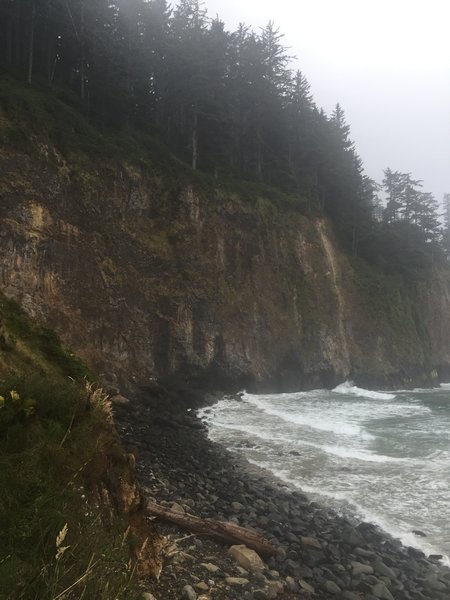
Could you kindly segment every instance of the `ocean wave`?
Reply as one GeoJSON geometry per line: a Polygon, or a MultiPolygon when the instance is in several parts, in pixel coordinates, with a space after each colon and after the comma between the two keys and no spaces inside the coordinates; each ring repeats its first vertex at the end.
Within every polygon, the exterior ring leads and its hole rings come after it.
{"type": "Polygon", "coordinates": [[[364,431],[359,425],[345,421],[326,419],[323,415],[313,416],[306,416],[288,411],[272,408],[257,396],[246,394],[244,397],[245,401],[251,404],[266,414],[280,419],[285,422],[317,430],[330,432],[339,435],[357,436],[366,439],[373,439],[373,436],[364,431]]]}
{"type": "Polygon", "coordinates": [[[447,443],[449,416],[445,409],[449,396],[450,383],[440,387],[443,402],[437,402],[427,394],[432,390],[383,393],[364,390],[346,382],[333,391],[328,390],[282,395],[260,395],[244,394],[242,399],[221,401],[203,413],[211,438],[247,458],[254,464],[265,469],[287,485],[301,489],[343,512],[374,523],[409,545],[414,545],[429,553],[444,554],[450,547],[440,531],[440,515],[447,515],[448,505],[446,493],[448,485],[447,468],[450,458],[450,447],[447,443]],[[415,527],[428,532],[429,540],[418,539],[411,532],[415,527]],[[433,543],[443,550],[433,549],[433,543]]]}
{"type": "Polygon", "coordinates": [[[217,421],[214,424],[215,429],[233,431],[241,433],[245,436],[250,436],[264,442],[279,444],[286,446],[286,454],[294,446],[300,450],[304,447],[312,448],[330,455],[345,459],[349,459],[367,462],[380,463],[387,463],[412,462],[411,459],[401,458],[377,454],[370,451],[351,448],[345,446],[321,444],[295,439],[291,437],[274,434],[272,431],[265,431],[257,426],[233,423],[225,423],[217,421]]]}
{"type": "Polygon", "coordinates": [[[273,435],[272,432],[267,433],[256,427],[248,425],[243,425],[235,423],[225,423],[217,421],[212,425],[216,428],[231,431],[235,431],[243,434],[246,436],[252,436],[260,440],[265,441],[271,443],[277,443],[292,444],[292,440],[288,437],[273,435]]]}
{"type": "Polygon", "coordinates": [[[349,448],[342,446],[331,446],[327,445],[321,446],[317,445],[318,448],[328,453],[341,458],[358,460],[368,462],[384,463],[393,462],[410,462],[409,459],[400,458],[377,454],[369,451],[360,450],[349,448]]]}
{"type": "Polygon", "coordinates": [[[223,398],[211,406],[207,406],[197,409],[196,414],[197,417],[203,420],[212,421],[222,412],[232,414],[237,410],[239,410],[241,403],[241,401],[236,400],[227,398],[223,398]]]}
{"type": "Polygon", "coordinates": [[[300,400],[309,399],[313,397],[319,397],[324,394],[328,393],[329,390],[323,389],[314,389],[314,390],[291,392],[288,392],[272,394],[252,394],[244,390],[240,394],[242,399],[257,398],[264,401],[276,403],[285,400],[300,400]]]}
{"type": "MultiPolygon", "coordinates": [[[[402,527],[391,522],[383,516],[368,509],[355,501],[350,494],[339,492],[331,492],[315,486],[309,485],[290,476],[289,471],[275,468],[267,462],[261,461],[249,460],[250,463],[269,472],[284,483],[305,493],[315,497],[327,500],[327,506],[331,500],[332,508],[340,510],[336,505],[336,501],[349,507],[345,512],[347,514],[349,509],[354,517],[362,521],[372,523],[379,527],[393,537],[398,539],[406,546],[412,546],[422,551],[426,554],[439,554],[443,555],[442,563],[450,567],[450,557],[438,547],[434,546],[423,539],[416,536],[412,531],[414,524],[410,524],[411,530],[407,531],[402,527]]],[[[343,511],[343,506],[339,508],[343,511]]]]}
{"type": "Polygon", "coordinates": [[[396,395],[388,393],[380,392],[369,390],[355,386],[352,381],[346,381],[333,389],[332,392],[344,395],[349,395],[379,400],[391,400],[395,399],[396,395]]]}

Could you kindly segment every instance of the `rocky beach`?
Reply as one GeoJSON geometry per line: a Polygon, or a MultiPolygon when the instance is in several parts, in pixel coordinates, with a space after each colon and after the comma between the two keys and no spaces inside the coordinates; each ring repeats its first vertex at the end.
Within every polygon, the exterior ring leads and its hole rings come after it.
{"type": "Polygon", "coordinates": [[[370,523],[355,522],[309,500],[306,495],[289,487],[208,439],[206,429],[195,415],[195,410],[202,401],[199,395],[186,390],[165,394],[159,389],[135,401],[116,406],[116,422],[127,450],[136,456],[136,475],[146,497],[177,512],[232,522],[259,531],[277,546],[277,554],[263,563],[250,561],[235,550],[230,554],[229,547],[161,522],[157,526],[166,538],[160,580],[146,582],[143,598],[160,600],[183,599],[194,600],[318,598],[324,600],[447,600],[450,596],[450,570],[440,562],[440,556],[427,556],[419,550],[402,544],[370,523]]]}

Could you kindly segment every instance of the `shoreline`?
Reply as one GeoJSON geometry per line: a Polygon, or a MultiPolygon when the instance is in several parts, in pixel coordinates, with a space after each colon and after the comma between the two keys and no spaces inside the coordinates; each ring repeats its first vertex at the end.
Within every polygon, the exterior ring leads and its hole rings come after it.
{"type": "MultiPolygon", "coordinates": [[[[301,493],[308,497],[312,502],[318,502],[325,509],[336,512],[336,514],[349,521],[356,527],[359,523],[366,523],[375,527],[379,530],[380,534],[389,538],[396,542],[400,542],[402,546],[406,548],[410,546],[422,552],[426,557],[433,556],[441,556],[439,563],[443,566],[450,568],[450,556],[445,554],[441,550],[434,548],[432,543],[421,543],[420,539],[427,540],[427,536],[417,536],[412,532],[400,532],[397,534],[390,530],[389,526],[383,525],[380,519],[376,516],[371,519],[363,514],[364,510],[346,499],[342,501],[346,506],[343,510],[336,505],[340,502],[335,496],[322,494],[319,492],[312,492],[290,481],[283,479],[283,477],[274,473],[268,468],[257,464],[257,463],[236,454],[238,460],[242,461],[242,470],[249,469],[244,463],[248,463],[250,474],[253,469],[261,472],[267,479],[270,483],[279,482],[280,487],[285,487],[291,491],[296,491],[301,493]],[[406,541],[409,535],[410,541],[406,541]]],[[[235,454],[233,451],[228,450],[230,453],[235,454]]]]}
{"type": "MultiPolygon", "coordinates": [[[[172,562],[163,568],[159,582],[148,582],[148,588],[157,600],[183,598],[220,599],[309,598],[356,600],[390,599],[401,600],[447,600],[450,596],[450,570],[436,559],[430,558],[416,548],[403,546],[400,541],[375,525],[340,515],[334,510],[311,500],[308,495],[283,482],[273,474],[208,439],[206,429],[194,413],[199,406],[165,406],[163,399],[135,402],[117,411],[117,423],[125,446],[137,455],[137,478],[148,496],[171,507],[174,501],[179,509],[203,517],[231,520],[241,525],[257,529],[280,546],[279,554],[268,561],[265,573],[242,573],[242,568],[230,560],[226,546],[188,536],[188,548],[179,547],[180,556],[189,555],[188,564],[172,562]],[[214,574],[204,569],[213,559],[218,569],[214,574]],[[241,583],[228,583],[230,578],[241,579],[241,583]],[[186,585],[192,589],[193,595],[185,591],[186,585]]],[[[175,539],[184,539],[184,535],[172,526],[164,525],[162,529],[175,539]]],[[[204,406],[213,404],[217,397],[209,396],[200,403],[204,406]]]]}
{"type": "MultiPolygon", "coordinates": [[[[401,529],[397,526],[388,523],[383,515],[369,512],[362,506],[356,503],[347,496],[321,492],[319,489],[313,488],[290,479],[283,470],[279,472],[272,469],[270,465],[254,461],[233,448],[224,448],[242,461],[242,467],[245,471],[249,466],[266,474],[268,481],[279,482],[291,490],[300,492],[327,508],[350,520],[355,525],[362,522],[366,522],[375,526],[385,535],[401,542],[404,547],[411,546],[421,551],[427,556],[441,556],[440,562],[442,566],[450,567],[450,552],[439,547],[439,541],[430,541],[429,534],[423,534],[422,531],[427,531],[426,525],[410,523],[410,529],[401,529]]],[[[450,389],[450,383],[444,382],[433,388],[414,388],[410,390],[390,390],[385,392],[393,395],[403,392],[423,392],[450,389]]],[[[365,398],[377,398],[383,393],[376,391],[356,388],[360,393],[356,395],[365,398]]],[[[227,399],[241,401],[247,392],[240,392],[233,395],[224,395],[213,403],[227,399]]],[[[207,424],[208,419],[206,406],[204,414],[201,409],[197,411],[197,417],[207,424]]],[[[353,382],[347,382],[340,384],[338,388],[349,385],[351,390],[353,382]]],[[[208,438],[215,443],[219,443],[212,438],[208,438]]],[[[334,389],[330,391],[338,391],[334,389]]]]}
{"type": "MultiPolygon", "coordinates": [[[[240,461],[242,470],[250,473],[255,472],[266,477],[268,481],[274,484],[280,484],[290,490],[302,493],[310,499],[333,511],[352,522],[355,526],[362,522],[366,522],[377,527],[382,534],[399,541],[405,547],[411,546],[422,552],[427,556],[441,556],[440,565],[450,568],[450,554],[434,546],[432,542],[428,542],[428,535],[417,535],[413,532],[420,529],[413,525],[411,531],[401,531],[394,526],[390,526],[383,522],[383,518],[376,514],[369,516],[363,507],[356,504],[348,498],[339,498],[331,494],[322,493],[318,490],[309,490],[292,480],[284,477],[282,473],[276,473],[268,466],[256,462],[246,457],[233,449],[224,448],[240,461]]],[[[225,395],[215,400],[214,404],[221,399],[241,399],[243,394],[241,393],[233,395],[225,395]]],[[[202,422],[206,422],[207,418],[206,414],[198,415],[203,409],[196,409],[197,416],[202,422]]],[[[392,395],[404,390],[391,390],[392,395]]],[[[417,389],[415,387],[413,391],[422,391],[423,388],[417,389]]],[[[221,444],[208,437],[211,442],[221,444]]],[[[369,392],[372,396],[379,392],[369,392]]],[[[443,389],[441,387],[426,389],[443,389]]],[[[448,383],[441,384],[450,387],[448,383]]]]}

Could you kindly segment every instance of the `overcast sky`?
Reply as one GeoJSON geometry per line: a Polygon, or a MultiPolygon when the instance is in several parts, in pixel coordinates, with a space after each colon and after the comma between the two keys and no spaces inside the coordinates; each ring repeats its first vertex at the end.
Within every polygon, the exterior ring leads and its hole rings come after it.
{"type": "Polygon", "coordinates": [[[253,26],[255,30],[273,20],[285,37],[285,44],[296,57],[292,67],[300,68],[309,80],[316,103],[329,114],[338,101],[344,109],[358,152],[362,158],[368,175],[380,182],[386,167],[412,173],[414,178],[423,180],[423,189],[434,193],[439,202],[445,192],[450,192],[450,0],[204,0],[209,16],[219,15],[229,29],[234,29],[240,21],[253,26]]]}

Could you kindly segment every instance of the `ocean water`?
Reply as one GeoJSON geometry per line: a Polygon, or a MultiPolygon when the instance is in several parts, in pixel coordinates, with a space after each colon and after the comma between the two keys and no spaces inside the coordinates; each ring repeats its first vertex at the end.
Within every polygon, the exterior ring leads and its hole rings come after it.
{"type": "Polygon", "coordinates": [[[405,543],[422,549],[427,553],[443,554],[447,563],[450,555],[450,383],[435,389],[400,390],[387,393],[365,390],[347,381],[334,389],[272,395],[255,395],[244,393],[240,400],[224,399],[212,407],[201,409],[198,415],[207,423],[210,438],[272,473],[288,484],[302,490],[312,498],[341,512],[378,525],[405,543]],[[424,531],[426,537],[418,537],[412,530],[424,531]]]}

